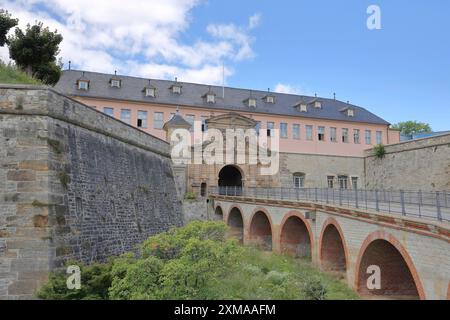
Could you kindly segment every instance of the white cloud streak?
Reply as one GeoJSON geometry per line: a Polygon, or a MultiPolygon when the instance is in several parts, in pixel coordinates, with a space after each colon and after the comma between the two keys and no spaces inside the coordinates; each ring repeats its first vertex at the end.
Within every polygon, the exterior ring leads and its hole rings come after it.
{"type": "MultiPolygon", "coordinates": [[[[218,84],[222,82],[222,61],[228,65],[253,58],[255,54],[252,48],[253,38],[250,33],[261,23],[261,13],[250,16],[246,27],[233,24],[211,24],[206,27],[208,39],[199,39],[191,43],[185,43],[179,38],[188,31],[191,20],[191,10],[203,2],[199,0],[130,0],[124,1],[110,0],[0,0],[0,7],[7,9],[15,17],[19,18],[21,28],[38,20],[43,21],[45,25],[58,30],[64,37],[60,55],[66,64],[70,60],[74,68],[111,73],[115,70],[122,74],[171,79],[176,76],[182,81],[200,82],[218,84]]],[[[1,48],[0,56],[3,60],[8,57],[7,49],[1,48]]],[[[233,68],[226,67],[225,76],[231,76],[234,72],[233,68]]]]}

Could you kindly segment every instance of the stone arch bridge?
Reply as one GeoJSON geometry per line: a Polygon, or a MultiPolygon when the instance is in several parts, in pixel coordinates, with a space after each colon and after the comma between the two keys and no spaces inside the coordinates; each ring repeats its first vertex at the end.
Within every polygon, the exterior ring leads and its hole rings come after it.
{"type": "Polygon", "coordinates": [[[364,210],[314,202],[273,199],[259,199],[254,197],[230,196],[217,193],[210,195],[209,205],[216,219],[221,219],[230,226],[230,233],[246,244],[257,244],[265,249],[311,259],[313,264],[325,271],[337,274],[347,281],[348,285],[364,297],[378,299],[450,299],[450,223],[443,221],[434,221],[384,213],[368,209],[364,210]],[[380,274],[380,286],[368,286],[368,282],[372,283],[375,275],[380,274]],[[379,267],[379,273],[375,270],[373,266],[379,267]]]}

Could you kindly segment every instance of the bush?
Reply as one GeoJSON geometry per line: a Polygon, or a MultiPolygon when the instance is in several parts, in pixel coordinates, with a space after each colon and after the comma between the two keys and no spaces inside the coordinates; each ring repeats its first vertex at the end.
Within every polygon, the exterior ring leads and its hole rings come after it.
{"type": "Polygon", "coordinates": [[[185,199],[188,200],[196,200],[197,198],[197,197],[196,193],[192,192],[186,192],[185,195],[185,199]]]}
{"type": "Polygon", "coordinates": [[[384,145],[380,144],[374,147],[374,151],[375,155],[379,158],[383,158],[385,156],[386,152],[384,145]]]}
{"type": "Polygon", "coordinates": [[[303,291],[307,300],[325,300],[327,294],[327,290],[326,288],[320,280],[321,279],[314,278],[313,279],[309,279],[305,282],[303,287],[303,291]]]}

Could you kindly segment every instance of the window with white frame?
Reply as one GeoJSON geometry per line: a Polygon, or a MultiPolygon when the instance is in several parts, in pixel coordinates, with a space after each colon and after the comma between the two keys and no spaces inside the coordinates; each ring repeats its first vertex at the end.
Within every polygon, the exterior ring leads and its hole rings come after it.
{"type": "Polygon", "coordinates": [[[104,107],[103,110],[104,113],[110,116],[114,116],[114,109],[110,107],[104,107]]]}
{"type": "Polygon", "coordinates": [[[273,129],[274,131],[274,122],[267,122],[267,136],[272,137],[274,134],[273,129]]]}
{"type": "Polygon", "coordinates": [[[266,103],[270,103],[271,104],[275,103],[274,96],[266,96],[265,101],[266,99],[266,103]]]}
{"type": "Polygon", "coordinates": [[[354,110],[352,109],[348,109],[347,112],[348,117],[354,117],[354,110]]]}
{"type": "Polygon", "coordinates": [[[111,87],[116,88],[120,88],[121,86],[121,81],[117,79],[111,79],[110,83],[111,85],[111,87]]]}
{"type": "Polygon", "coordinates": [[[155,112],[154,115],[154,129],[162,129],[164,125],[164,116],[163,112],[155,112]]]}
{"type": "Polygon", "coordinates": [[[348,131],[348,129],[347,128],[343,128],[342,131],[342,142],[347,143],[349,142],[348,131]]]}
{"type": "Polygon", "coordinates": [[[354,138],[354,143],[356,144],[360,144],[360,130],[358,129],[354,129],[354,134],[353,132],[354,138]]]}
{"type": "Polygon", "coordinates": [[[325,127],[321,126],[319,126],[318,129],[318,140],[321,141],[325,141],[325,127]]]}
{"type": "Polygon", "coordinates": [[[377,131],[376,134],[376,143],[378,144],[382,144],[382,131],[377,131]]]}
{"type": "Polygon", "coordinates": [[[334,187],[334,181],[335,177],[333,176],[327,176],[327,182],[328,188],[333,189],[334,187]]]}
{"type": "Polygon", "coordinates": [[[306,130],[306,140],[313,140],[313,126],[309,125],[307,125],[305,126],[306,130]]]}
{"type": "Polygon", "coordinates": [[[256,107],[256,99],[254,98],[249,98],[247,102],[249,107],[256,107]]]}
{"type": "Polygon", "coordinates": [[[89,88],[89,81],[81,80],[79,80],[78,83],[78,88],[79,90],[83,90],[87,91],[89,88]]]}
{"type": "Polygon", "coordinates": [[[337,142],[337,128],[333,127],[331,127],[330,130],[330,141],[333,142],[337,142]]]}
{"type": "Polygon", "coordinates": [[[261,125],[261,121],[257,121],[255,127],[256,134],[259,135],[260,133],[261,125]]]}
{"type": "Polygon", "coordinates": [[[293,176],[293,180],[294,188],[304,188],[305,178],[305,174],[303,173],[294,173],[293,176]]]}
{"type": "Polygon", "coordinates": [[[192,131],[194,130],[195,116],[195,115],[188,114],[187,116],[186,114],[186,120],[191,126],[189,130],[192,131]]]}
{"type": "Polygon", "coordinates": [[[365,130],[365,142],[367,145],[371,145],[372,143],[371,130],[365,130]]]}
{"type": "Polygon", "coordinates": [[[122,109],[121,112],[120,117],[121,121],[122,121],[129,124],[131,123],[131,110],[129,109],[122,109]]]}
{"type": "Polygon", "coordinates": [[[338,176],[338,181],[340,190],[341,189],[348,189],[348,176],[342,175],[340,176],[338,176]]]}
{"type": "Polygon", "coordinates": [[[215,95],[213,94],[208,94],[207,93],[206,98],[207,103],[213,103],[211,104],[215,103],[215,95]]]}
{"type": "Polygon", "coordinates": [[[302,103],[303,104],[300,104],[299,108],[301,112],[307,112],[307,105],[302,103]]]}
{"type": "Polygon", "coordinates": [[[172,88],[172,93],[177,94],[181,94],[181,86],[177,85],[173,85],[172,88]]]}
{"type": "Polygon", "coordinates": [[[287,123],[280,123],[280,137],[283,138],[288,138],[288,130],[287,125],[288,127],[287,123]]]}
{"type": "Polygon", "coordinates": [[[293,124],[293,128],[292,126],[293,132],[293,139],[298,139],[296,140],[300,139],[300,124],[293,124]]]}
{"type": "Polygon", "coordinates": [[[317,108],[321,108],[322,107],[322,103],[319,101],[315,101],[314,105],[316,109],[317,108]]]}
{"type": "Polygon", "coordinates": [[[137,127],[140,128],[147,128],[147,123],[148,113],[149,112],[140,110],[139,112],[138,110],[137,123],[137,127]]]}
{"type": "Polygon", "coordinates": [[[351,178],[352,184],[352,189],[357,190],[358,188],[358,177],[353,177],[351,178]]]}
{"type": "Polygon", "coordinates": [[[145,95],[148,97],[155,97],[156,95],[156,89],[154,88],[146,88],[145,91],[145,95]]]}

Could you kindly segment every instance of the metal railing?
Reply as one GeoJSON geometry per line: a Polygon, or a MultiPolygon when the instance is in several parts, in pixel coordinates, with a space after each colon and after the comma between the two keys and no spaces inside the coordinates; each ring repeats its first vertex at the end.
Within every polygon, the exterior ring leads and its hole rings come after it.
{"type": "Polygon", "coordinates": [[[350,207],[360,209],[369,209],[381,212],[398,214],[420,218],[424,218],[448,222],[450,221],[450,192],[444,191],[429,192],[421,191],[395,190],[334,189],[326,188],[264,188],[227,186],[223,187],[210,188],[210,194],[249,197],[260,199],[287,200],[306,201],[327,204],[332,204],[344,207],[350,207]]]}

